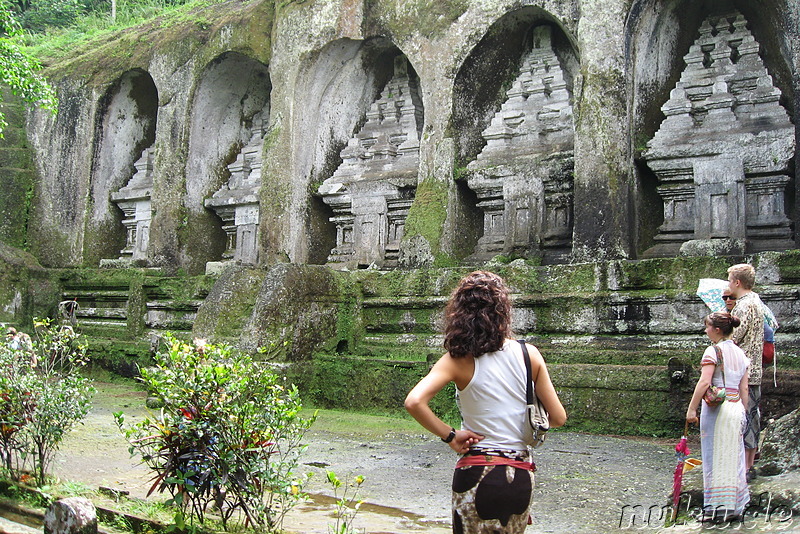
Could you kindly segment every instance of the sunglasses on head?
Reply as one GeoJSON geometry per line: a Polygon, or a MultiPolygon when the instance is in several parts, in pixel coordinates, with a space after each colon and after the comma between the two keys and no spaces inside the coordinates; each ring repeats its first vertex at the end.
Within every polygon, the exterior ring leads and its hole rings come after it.
{"type": "Polygon", "coordinates": [[[723,295],[722,298],[724,300],[735,300],[738,298],[732,295],[723,295]]]}

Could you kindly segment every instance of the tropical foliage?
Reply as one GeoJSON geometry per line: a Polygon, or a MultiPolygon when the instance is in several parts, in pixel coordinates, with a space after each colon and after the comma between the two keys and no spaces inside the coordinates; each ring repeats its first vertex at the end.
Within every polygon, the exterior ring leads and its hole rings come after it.
{"type": "Polygon", "coordinates": [[[155,367],[141,370],[142,380],[151,393],[164,404],[160,412],[132,425],[126,426],[122,412],[115,414],[118,424],[131,444],[130,451],[140,455],[143,462],[155,472],[151,491],[168,492],[179,509],[174,522],[180,529],[197,521],[202,523],[208,510],[213,508],[227,527],[231,518],[240,513],[247,523],[263,531],[279,532],[285,514],[305,496],[302,489],[307,476],[298,472],[300,454],[306,449],[300,440],[315,418],[300,416],[302,405],[296,388],[288,384],[263,364],[224,345],[189,344],[167,336],[165,349],[157,353],[155,367]]]}
{"type": "Polygon", "coordinates": [[[86,361],[86,347],[72,330],[54,325],[48,320],[34,319],[36,333],[30,346],[12,347],[7,344],[0,345],[0,453],[3,468],[12,479],[19,480],[28,469],[33,471],[36,483],[43,485],[54,456],[66,434],[87,415],[94,390],[89,380],[78,373],[86,361]]]}
{"type": "MultiPolygon", "coordinates": [[[[36,104],[47,110],[55,112],[57,108],[57,100],[55,92],[49,84],[37,72],[40,68],[39,63],[33,58],[23,52],[19,42],[22,32],[22,27],[4,0],[0,0],[0,82],[8,86],[13,93],[29,104],[36,104]]],[[[0,137],[7,125],[4,112],[0,111],[0,137]]]]}

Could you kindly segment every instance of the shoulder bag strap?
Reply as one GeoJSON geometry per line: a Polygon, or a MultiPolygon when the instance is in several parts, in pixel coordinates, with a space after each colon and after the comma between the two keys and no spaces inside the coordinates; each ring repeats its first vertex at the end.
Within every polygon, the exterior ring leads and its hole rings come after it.
{"type": "Polygon", "coordinates": [[[721,348],[717,344],[713,344],[718,357],[718,364],[720,364],[723,381],[723,388],[726,388],[726,384],[724,370],[724,363],[723,354],[721,348]]]}
{"type": "Polygon", "coordinates": [[[526,342],[523,338],[517,341],[520,343],[522,350],[524,363],[526,368],[527,381],[526,382],[526,403],[531,406],[533,403],[532,374],[531,365],[528,351],[526,346],[526,342]]]}

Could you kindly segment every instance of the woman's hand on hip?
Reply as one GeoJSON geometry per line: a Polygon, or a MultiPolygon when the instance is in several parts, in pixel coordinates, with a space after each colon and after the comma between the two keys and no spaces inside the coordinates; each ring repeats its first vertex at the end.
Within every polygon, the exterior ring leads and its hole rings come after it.
{"type": "Polygon", "coordinates": [[[449,444],[452,449],[459,454],[463,454],[467,452],[469,448],[484,439],[484,436],[468,430],[457,430],[454,438],[449,444]]]}

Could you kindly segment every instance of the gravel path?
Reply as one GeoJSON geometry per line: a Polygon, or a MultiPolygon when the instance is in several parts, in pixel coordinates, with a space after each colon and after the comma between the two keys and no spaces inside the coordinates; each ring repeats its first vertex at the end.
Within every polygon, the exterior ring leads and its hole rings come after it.
{"type": "MultiPolygon", "coordinates": [[[[437,439],[424,433],[385,434],[377,438],[320,431],[313,428],[307,435],[308,448],[303,460],[306,468],[316,473],[308,487],[315,501],[299,507],[286,518],[285,528],[294,532],[325,533],[332,522],[331,490],[324,483],[325,469],[332,469],[342,478],[363,474],[362,495],[366,502],[355,523],[370,533],[449,533],[449,487],[455,455],[437,439]]],[[[537,467],[533,526],[528,527],[527,533],[591,533],[642,530],[641,518],[637,528],[619,529],[621,518],[629,519],[624,507],[662,507],[671,488],[674,455],[671,443],[598,436],[553,431],[544,446],[535,452],[537,467]]],[[[56,461],[55,473],[63,478],[80,481],[92,486],[105,485],[129,491],[132,496],[143,497],[149,487],[150,473],[128,456],[127,445],[114,425],[112,412],[123,409],[129,419],[144,416],[143,395],[126,385],[110,384],[101,386],[92,411],[82,426],[68,437],[56,461]]],[[[658,531],[654,524],[645,530],[658,531]]]]}

